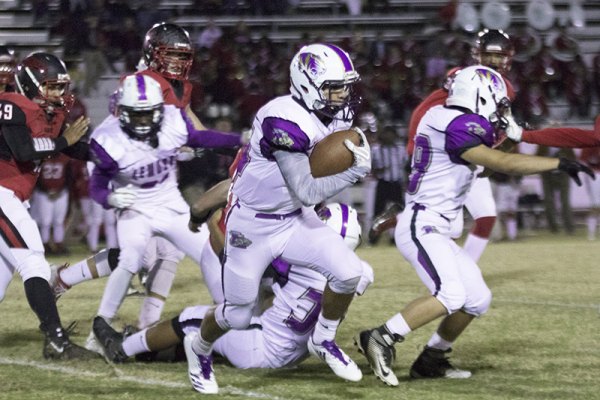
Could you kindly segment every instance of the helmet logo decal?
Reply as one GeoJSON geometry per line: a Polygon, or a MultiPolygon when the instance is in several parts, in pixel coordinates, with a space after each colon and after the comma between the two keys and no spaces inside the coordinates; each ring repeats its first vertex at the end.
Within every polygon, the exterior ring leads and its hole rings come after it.
{"type": "Polygon", "coordinates": [[[487,69],[477,69],[475,72],[476,76],[478,76],[482,82],[488,81],[492,84],[494,91],[500,90],[504,87],[504,83],[502,79],[498,75],[487,69]]]}
{"type": "Polygon", "coordinates": [[[466,126],[469,132],[479,136],[484,137],[486,133],[486,130],[478,123],[474,122],[470,122],[466,124],[466,126]]]}
{"type": "Polygon", "coordinates": [[[291,148],[294,144],[294,142],[286,131],[278,128],[274,128],[276,129],[273,129],[273,134],[274,136],[272,142],[278,146],[291,148]]]}
{"type": "Polygon", "coordinates": [[[147,100],[146,89],[146,87],[144,77],[142,74],[137,74],[136,77],[137,84],[139,96],[138,94],[138,100],[142,101],[143,100],[147,100]]]}
{"type": "Polygon", "coordinates": [[[326,69],[325,64],[320,57],[312,53],[302,53],[299,57],[300,65],[301,70],[303,68],[308,74],[311,79],[316,80],[320,76],[325,73],[326,69]]]}

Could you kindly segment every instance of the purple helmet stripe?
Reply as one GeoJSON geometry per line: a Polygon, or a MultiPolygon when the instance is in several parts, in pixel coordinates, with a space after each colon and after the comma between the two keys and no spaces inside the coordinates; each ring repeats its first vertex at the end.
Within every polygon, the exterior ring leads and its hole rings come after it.
{"type": "Polygon", "coordinates": [[[342,215],[342,225],[340,235],[341,233],[342,238],[345,238],[347,233],[347,229],[349,220],[349,210],[348,205],[344,204],[340,204],[342,215]]]}
{"type": "Polygon", "coordinates": [[[147,100],[146,90],[145,79],[144,81],[144,76],[140,74],[137,74],[136,77],[139,95],[138,100],[147,100]]]}
{"type": "Polygon", "coordinates": [[[353,66],[351,61],[345,52],[340,48],[332,44],[326,44],[326,46],[332,49],[339,56],[343,63],[346,72],[349,72],[354,70],[353,66]]]}

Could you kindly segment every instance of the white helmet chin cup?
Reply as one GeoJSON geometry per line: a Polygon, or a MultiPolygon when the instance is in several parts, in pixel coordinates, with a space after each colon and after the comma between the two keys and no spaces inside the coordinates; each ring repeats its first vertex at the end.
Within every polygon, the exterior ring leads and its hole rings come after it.
{"type": "Polygon", "coordinates": [[[497,110],[497,106],[507,95],[506,85],[502,76],[489,67],[478,65],[465,68],[459,71],[455,76],[449,91],[448,97],[446,101],[446,106],[457,106],[465,108],[490,120],[497,110]]]}
{"type": "Polygon", "coordinates": [[[302,100],[309,110],[319,110],[327,107],[329,101],[328,94],[323,91],[324,84],[345,85],[350,85],[358,81],[360,77],[347,53],[337,46],[330,44],[313,44],[302,47],[293,58],[290,65],[290,78],[291,84],[290,91],[296,97],[302,100]]]}
{"type": "Polygon", "coordinates": [[[357,211],[349,205],[337,203],[329,203],[319,209],[317,213],[326,225],[342,236],[348,247],[352,250],[356,249],[360,244],[362,240],[361,234],[362,230],[358,218],[357,211]]]}

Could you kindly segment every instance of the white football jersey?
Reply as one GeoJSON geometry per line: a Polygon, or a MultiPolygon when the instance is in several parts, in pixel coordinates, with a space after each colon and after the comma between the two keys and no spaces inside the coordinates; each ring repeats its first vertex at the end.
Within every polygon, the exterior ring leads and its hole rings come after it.
{"type": "Polygon", "coordinates": [[[144,214],[151,215],[154,208],[159,207],[166,207],[181,212],[187,212],[188,208],[177,187],[177,164],[176,159],[178,148],[186,144],[188,137],[187,129],[179,109],[171,105],[165,105],[162,128],[158,135],[158,147],[154,148],[148,144],[130,137],[120,127],[118,118],[114,116],[107,117],[94,131],[91,137],[104,151],[108,157],[104,157],[97,152],[92,156],[100,159],[94,161],[103,165],[114,162],[118,171],[111,181],[114,188],[132,185],[135,189],[138,197],[135,203],[131,208],[144,214]]]}
{"type": "Polygon", "coordinates": [[[300,152],[310,155],[316,143],[333,132],[350,128],[351,123],[340,120],[333,120],[327,127],[320,121],[314,113],[308,111],[290,95],[274,98],[259,110],[253,124],[253,130],[250,144],[240,162],[232,188],[233,194],[242,205],[255,210],[271,213],[288,213],[302,207],[301,203],[288,188],[272,154],[277,150],[283,150],[293,152],[300,152]]]}
{"type": "Polygon", "coordinates": [[[467,113],[463,111],[438,105],[431,108],[422,118],[417,128],[417,133],[415,137],[415,149],[413,155],[406,197],[407,204],[416,203],[440,214],[450,220],[454,220],[462,208],[475,175],[475,166],[463,160],[460,156],[463,151],[481,144],[491,147],[494,141],[494,129],[488,121],[479,115],[467,113]]]}

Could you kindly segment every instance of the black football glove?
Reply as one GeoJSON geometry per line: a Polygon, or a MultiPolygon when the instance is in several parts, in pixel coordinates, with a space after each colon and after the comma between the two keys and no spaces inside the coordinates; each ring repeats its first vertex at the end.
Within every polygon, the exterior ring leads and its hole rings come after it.
{"type": "Polygon", "coordinates": [[[578,175],[579,172],[583,172],[589,175],[593,179],[595,179],[595,175],[593,171],[585,165],[582,164],[576,161],[561,157],[559,160],[558,170],[564,172],[570,176],[575,182],[579,186],[583,185],[578,175]]]}

